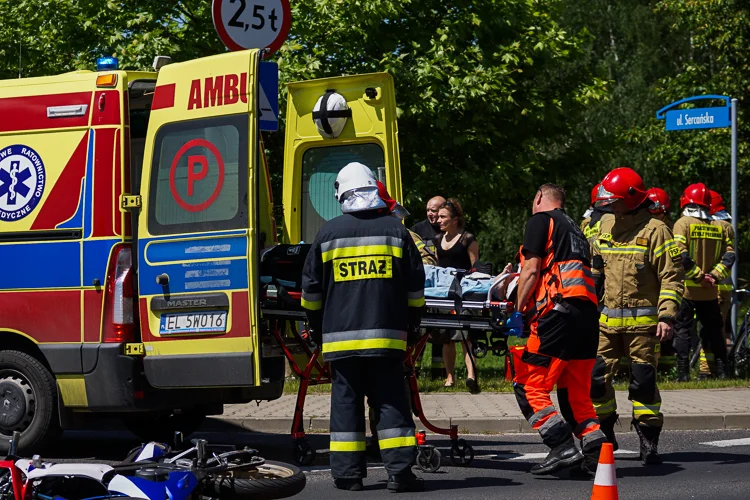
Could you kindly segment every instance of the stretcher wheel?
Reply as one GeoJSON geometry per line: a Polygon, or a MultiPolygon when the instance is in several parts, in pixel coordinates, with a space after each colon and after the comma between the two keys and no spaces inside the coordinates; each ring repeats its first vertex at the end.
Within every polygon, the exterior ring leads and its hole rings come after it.
{"type": "Polygon", "coordinates": [[[314,460],[316,456],[316,450],[311,446],[307,440],[295,440],[293,453],[295,462],[300,465],[310,465],[314,460]]]}
{"type": "Polygon", "coordinates": [[[464,439],[459,439],[452,445],[450,458],[453,464],[459,466],[466,466],[470,465],[474,457],[474,451],[472,446],[467,443],[464,439]]]}
{"type": "Polygon", "coordinates": [[[434,473],[438,471],[441,465],[441,454],[437,448],[431,447],[420,447],[417,456],[417,466],[424,472],[434,473]]]}

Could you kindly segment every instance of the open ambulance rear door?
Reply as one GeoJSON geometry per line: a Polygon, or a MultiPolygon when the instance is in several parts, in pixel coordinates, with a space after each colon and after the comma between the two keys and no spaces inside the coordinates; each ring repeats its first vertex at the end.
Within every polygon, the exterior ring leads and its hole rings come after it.
{"type": "Polygon", "coordinates": [[[259,386],[261,381],[258,348],[257,299],[259,138],[257,92],[260,52],[252,50],[229,53],[165,66],[159,71],[148,128],[140,188],[142,203],[137,225],[139,308],[142,336],[145,351],[144,366],[148,383],[159,388],[259,386]]]}
{"type": "Polygon", "coordinates": [[[289,243],[312,242],[323,223],[341,214],[340,207],[334,196],[334,182],[339,171],[350,162],[360,162],[370,167],[378,178],[385,183],[392,197],[398,200],[402,197],[394,84],[391,75],[383,73],[330,78],[288,84],[283,189],[284,219],[284,239],[289,243]],[[348,110],[334,109],[343,107],[341,97],[345,100],[348,110]],[[323,98],[317,112],[314,107],[323,98]],[[326,128],[321,119],[329,122],[326,128]]]}

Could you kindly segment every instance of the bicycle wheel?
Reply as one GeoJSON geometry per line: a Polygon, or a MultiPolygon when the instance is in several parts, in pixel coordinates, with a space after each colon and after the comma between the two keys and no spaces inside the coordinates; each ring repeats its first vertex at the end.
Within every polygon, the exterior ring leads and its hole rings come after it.
{"type": "Polygon", "coordinates": [[[303,472],[296,466],[280,462],[266,461],[263,465],[249,471],[236,470],[221,476],[215,477],[209,481],[204,494],[215,498],[242,500],[240,499],[269,500],[291,497],[302,491],[306,484],[306,478],[303,472]]]}

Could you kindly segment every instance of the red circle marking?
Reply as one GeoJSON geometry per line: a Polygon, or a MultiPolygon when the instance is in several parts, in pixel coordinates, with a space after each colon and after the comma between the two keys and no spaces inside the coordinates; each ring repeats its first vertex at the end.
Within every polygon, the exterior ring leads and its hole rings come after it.
{"type": "MultiPolygon", "coordinates": [[[[212,17],[214,26],[221,40],[229,50],[236,51],[249,50],[237,44],[227,32],[225,28],[221,14],[221,7],[224,0],[213,0],[212,9],[212,17]]],[[[291,9],[289,0],[280,0],[283,13],[283,21],[279,33],[272,43],[266,48],[270,51],[267,57],[279,50],[288,36],[291,26],[291,9]]]]}
{"type": "Polygon", "coordinates": [[[224,163],[220,153],[214,144],[204,139],[194,139],[189,141],[179,149],[172,162],[170,172],[170,187],[173,197],[180,207],[191,212],[198,212],[204,210],[213,204],[218,197],[223,186],[224,178],[224,163]],[[219,175],[217,185],[211,196],[205,201],[199,204],[191,204],[187,202],[181,197],[176,188],[175,177],[177,165],[182,156],[189,150],[195,147],[203,147],[209,150],[215,157],[217,161],[219,171],[219,175]]]}

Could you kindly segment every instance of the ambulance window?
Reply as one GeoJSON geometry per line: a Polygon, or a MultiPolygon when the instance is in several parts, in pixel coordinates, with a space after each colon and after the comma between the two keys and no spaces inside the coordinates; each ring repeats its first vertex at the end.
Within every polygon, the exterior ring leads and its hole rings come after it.
{"type": "Polygon", "coordinates": [[[246,228],[248,223],[247,204],[248,185],[247,158],[247,115],[236,115],[169,124],[161,128],[156,136],[151,177],[149,212],[149,232],[155,235],[246,228]]]}
{"type": "Polygon", "coordinates": [[[339,203],[334,196],[334,183],[339,171],[350,162],[359,162],[371,168],[376,176],[380,178],[379,173],[384,172],[385,164],[384,152],[378,144],[354,144],[356,145],[337,146],[308,149],[303,156],[302,213],[301,212],[302,225],[301,232],[303,241],[312,242],[320,228],[328,221],[341,214],[339,203]]]}

